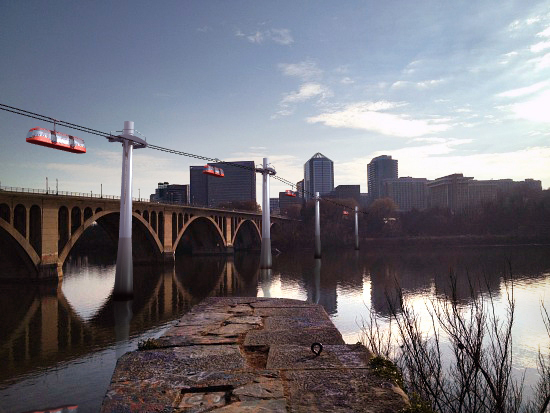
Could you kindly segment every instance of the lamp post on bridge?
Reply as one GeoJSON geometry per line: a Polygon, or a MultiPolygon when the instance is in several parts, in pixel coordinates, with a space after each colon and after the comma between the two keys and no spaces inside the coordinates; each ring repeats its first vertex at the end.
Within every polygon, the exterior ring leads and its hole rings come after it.
{"type": "Polygon", "coordinates": [[[270,269],[272,266],[271,241],[270,236],[270,211],[269,188],[269,176],[277,174],[274,168],[269,166],[268,158],[263,158],[263,163],[262,167],[257,167],[255,171],[261,173],[263,177],[262,212],[262,231],[261,256],[260,269],[270,269]]]}
{"type": "Polygon", "coordinates": [[[121,135],[109,138],[109,142],[121,142],[123,147],[120,207],[119,235],[115,281],[113,295],[115,299],[129,299],[133,297],[133,272],[132,249],[132,188],[133,170],[132,166],[133,148],[139,149],[147,147],[147,142],[135,136],[134,135],[134,121],[125,121],[123,131],[121,135]]]}

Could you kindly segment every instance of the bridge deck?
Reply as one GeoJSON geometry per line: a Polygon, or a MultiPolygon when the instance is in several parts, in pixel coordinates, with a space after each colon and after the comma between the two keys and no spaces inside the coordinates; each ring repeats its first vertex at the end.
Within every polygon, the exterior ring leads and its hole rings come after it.
{"type": "Polygon", "coordinates": [[[408,400],[402,390],[390,382],[374,375],[368,364],[371,354],[363,345],[347,345],[321,306],[296,300],[255,298],[209,298],[194,308],[161,338],[150,343],[150,349],[128,353],[119,359],[102,407],[102,412],[122,411],[129,412],[335,412],[397,412],[408,406],[408,400]],[[323,351],[318,355],[313,354],[310,348],[313,342],[323,343],[323,351]]]}

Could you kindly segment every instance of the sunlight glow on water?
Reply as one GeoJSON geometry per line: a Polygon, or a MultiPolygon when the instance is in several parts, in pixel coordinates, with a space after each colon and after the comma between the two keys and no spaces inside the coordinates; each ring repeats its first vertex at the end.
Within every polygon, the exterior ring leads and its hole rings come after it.
{"type": "Polygon", "coordinates": [[[78,273],[73,273],[64,277],[61,287],[63,293],[74,310],[84,321],[89,321],[107,301],[113,289],[115,276],[116,265],[106,267],[94,268],[85,267],[78,273]]]}

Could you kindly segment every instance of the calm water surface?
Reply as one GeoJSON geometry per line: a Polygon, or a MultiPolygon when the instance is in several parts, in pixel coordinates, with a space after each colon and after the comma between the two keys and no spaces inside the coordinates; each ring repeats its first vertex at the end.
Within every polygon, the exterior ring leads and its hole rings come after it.
{"type": "Polygon", "coordinates": [[[397,282],[403,289],[406,297],[421,315],[426,314],[425,305],[429,299],[442,295],[448,285],[450,269],[457,273],[459,294],[466,305],[469,297],[466,278],[483,279],[495,294],[499,311],[503,311],[506,291],[503,277],[510,265],[515,278],[516,320],[514,328],[514,364],[518,372],[526,371],[526,383],[530,386],[536,379],[536,359],[539,348],[547,350],[549,341],[540,312],[543,301],[550,309],[550,247],[460,247],[444,248],[325,252],[322,260],[314,260],[311,253],[282,254],[273,258],[273,271],[259,271],[259,254],[238,255],[229,259],[222,257],[178,257],[175,267],[136,266],[134,270],[135,298],[129,302],[114,302],[111,296],[115,271],[115,256],[105,257],[98,261],[86,256],[73,256],[65,266],[63,282],[56,286],[21,284],[0,284],[0,412],[46,411],[64,405],[63,412],[98,412],[118,356],[135,349],[138,342],[150,337],[157,337],[194,305],[209,296],[257,296],[294,298],[322,304],[348,343],[359,342],[361,318],[367,316],[367,306],[387,321],[387,294],[394,290],[397,282]]]}

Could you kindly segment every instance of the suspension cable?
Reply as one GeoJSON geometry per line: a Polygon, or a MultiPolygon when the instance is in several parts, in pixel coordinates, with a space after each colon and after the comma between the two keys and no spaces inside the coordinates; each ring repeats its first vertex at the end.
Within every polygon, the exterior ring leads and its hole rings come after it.
{"type": "MultiPolygon", "coordinates": [[[[112,134],[65,121],[58,120],[54,118],[0,103],[0,109],[5,111],[46,122],[62,126],[105,138],[109,138],[113,136],[112,134]]],[[[251,167],[228,161],[223,161],[218,158],[213,158],[194,154],[173,149],[161,147],[160,146],[148,144],[147,148],[173,154],[201,160],[209,162],[213,162],[239,168],[256,172],[256,168],[251,167]]],[[[320,198],[320,200],[334,204],[345,209],[349,209],[353,211],[353,208],[329,198],[320,198]]],[[[277,175],[271,177],[293,188],[297,187],[296,184],[277,175]]],[[[309,196],[315,199],[315,194],[303,189],[304,194],[309,196]]],[[[366,216],[368,213],[364,211],[358,211],[366,216]]]]}

